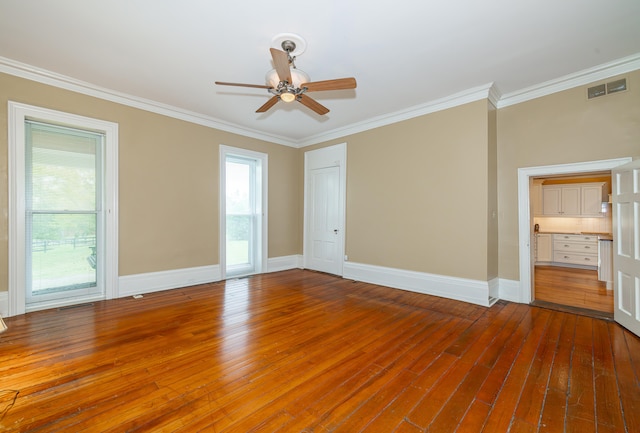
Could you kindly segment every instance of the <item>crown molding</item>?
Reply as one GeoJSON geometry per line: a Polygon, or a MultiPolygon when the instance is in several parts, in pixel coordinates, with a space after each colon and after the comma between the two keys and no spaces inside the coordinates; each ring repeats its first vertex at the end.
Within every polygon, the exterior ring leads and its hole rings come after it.
{"type": "Polygon", "coordinates": [[[298,143],[285,137],[266,133],[248,128],[241,127],[218,119],[151,100],[115,91],[36,67],[6,58],[0,56],[0,72],[48,85],[117,103],[200,125],[248,137],[266,141],[291,147],[298,147],[298,143]]]}
{"type": "Polygon", "coordinates": [[[498,102],[497,108],[502,108],[562,91],[592,83],[618,75],[624,74],[630,72],[640,69],[640,53],[638,53],[627,57],[619,59],[555,79],[522,89],[504,94],[498,102]]]}
{"type": "Polygon", "coordinates": [[[497,107],[502,95],[500,91],[493,82],[491,86],[489,89],[488,99],[491,104],[495,107],[497,107]]]}
{"type": "Polygon", "coordinates": [[[481,86],[476,87],[442,98],[423,104],[418,105],[391,113],[379,116],[341,128],[334,129],[324,133],[311,136],[306,139],[301,141],[299,147],[304,147],[353,134],[415,118],[421,116],[483,99],[489,98],[491,90],[494,86],[492,82],[481,86]]]}
{"type": "Polygon", "coordinates": [[[229,123],[222,120],[154,101],[115,91],[9,59],[0,56],[0,72],[94,97],[231,133],[290,147],[301,148],[377,128],[476,101],[485,98],[498,109],[594,82],[640,69],[640,53],[627,57],[509,93],[502,94],[495,84],[491,83],[465,90],[449,96],[339,128],[331,130],[296,141],[280,135],[271,134],[229,123]]]}

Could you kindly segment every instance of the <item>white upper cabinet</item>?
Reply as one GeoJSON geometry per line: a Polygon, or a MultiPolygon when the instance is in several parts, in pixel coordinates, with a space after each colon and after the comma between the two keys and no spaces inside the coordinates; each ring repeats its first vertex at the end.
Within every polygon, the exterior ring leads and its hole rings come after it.
{"type": "Polygon", "coordinates": [[[602,212],[602,202],[607,200],[607,192],[606,183],[602,182],[596,183],[574,184],[548,185],[543,185],[542,190],[542,204],[544,216],[583,217],[600,217],[604,216],[602,212]]]}
{"type": "Polygon", "coordinates": [[[591,216],[598,217],[603,216],[602,209],[602,203],[608,201],[608,192],[606,183],[597,183],[593,184],[588,184],[582,187],[582,199],[581,212],[582,216],[591,216]]]}
{"type": "Polygon", "coordinates": [[[580,207],[581,188],[575,184],[570,185],[561,185],[543,186],[543,215],[548,216],[580,216],[580,207]]]}

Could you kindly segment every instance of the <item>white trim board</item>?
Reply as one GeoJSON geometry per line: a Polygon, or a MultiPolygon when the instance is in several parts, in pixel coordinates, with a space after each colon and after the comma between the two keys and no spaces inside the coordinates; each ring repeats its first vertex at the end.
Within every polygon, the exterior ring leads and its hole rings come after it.
{"type": "Polygon", "coordinates": [[[498,298],[490,298],[490,292],[495,285],[494,281],[490,282],[432,274],[351,262],[345,262],[343,269],[345,279],[349,279],[430,295],[471,303],[483,306],[491,306],[498,298]]]}
{"type": "Polygon", "coordinates": [[[9,306],[8,291],[0,291],[0,316],[7,317],[8,317],[9,313],[9,306]]]}
{"type": "Polygon", "coordinates": [[[631,72],[640,69],[640,53],[639,53],[591,68],[551,80],[523,89],[502,95],[497,105],[499,109],[537,98],[553,94],[562,91],[600,81],[615,76],[631,72]]]}
{"type": "Polygon", "coordinates": [[[268,259],[267,264],[267,268],[266,272],[269,273],[283,271],[293,269],[303,269],[303,255],[289,255],[291,256],[286,256],[271,258],[268,259]]]}
{"type": "Polygon", "coordinates": [[[384,126],[389,125],[458,106],[485,99],[490,100],[495,106],[498,101],[495,99],[499,92],[494,86],[492,82],[488,84],[465,90],[436,100],[410,107],[391,113],[389,113],[349,125],[342,128],[337,128],[299,141],[299,147],[304,147],[331,140],[340,138],[384,126]]]}
{"type": "Polygon", "coordinates": [[[524,303],[520,298],[520,281],[517,280],[499,279],[498,285],[499,289],[499,298],[502,300],[518,303],[524,303]]]}
{"type": "Polygon", "coordinates": [[[172,270],[122,276],[119,279],[119,298],[136,295],[197,285],[220,281],[220,269],[219,265],[197,267],[172,270]]]}
{"type": "MultiPolygon", "coordinates": [[[[119,277],[119,297],[123,297],[174,289],[197,285],[221,281],[221,270],[220,265],[205,266],[147,273],[119,277]]],[[[302,256],[298,255],[269,258],[267,262],[267,273],[302,268],[302,256]]]]}
{"type": "Polygon", "coordinates": [[[48,85],[132,107],[196,124],[243,136],[271,142],[291,147],[298,147],[296,142],[282,136],[270,134],[233,124],[202,114],[177,107],[102,87],[70,77],[26,64],[8,58],[0,57],[0,72],[48,85]]]}
{"type": "MultiPolygon", "coordinates": [[[[205,266],[129,275],[118,277],[118,298],[181,288],[196,285],[217,282],[221,280],[220,265],[205,266]]],[[[302,255],[297,255],[268,258],[267,272],[276,272],[302,268],[302,255]]],[[[0,316],[9,317],[8,298],[8,291],[0,292],[0,316]]]]}

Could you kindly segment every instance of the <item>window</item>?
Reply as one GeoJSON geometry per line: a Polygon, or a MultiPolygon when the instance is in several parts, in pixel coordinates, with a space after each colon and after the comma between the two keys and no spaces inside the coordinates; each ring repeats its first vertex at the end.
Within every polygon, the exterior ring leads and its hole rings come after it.
{"type": "Polygon", "coordinates": [[[35,310],[113,297],[117,296],[117,124],[16,103],[9,102],[9,252],[9,314],[13,315],[35,310]]]}
{"type": "Polygon", "coordinates": [[[247,275],[263,272],[266,259],[266,182],[267,155],[255,152],[221,146],[220,213],[221,217],[220,244],[220,258],[223,278],[247,275]]]}

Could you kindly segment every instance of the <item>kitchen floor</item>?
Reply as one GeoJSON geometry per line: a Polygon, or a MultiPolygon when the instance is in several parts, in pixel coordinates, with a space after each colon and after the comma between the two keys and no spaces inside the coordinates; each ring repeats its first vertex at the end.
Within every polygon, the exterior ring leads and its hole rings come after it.
{"type": "Polygon", "coordinates": [[[613,315],[613,290],[606,290],[606,283],[598,280],[596,270],[589,270],[555,266],[535,266],[535,303],[539,301],[552,304],[586,310],[585,312],[593,311],[596,315],[608,317],[613,315]]]}

